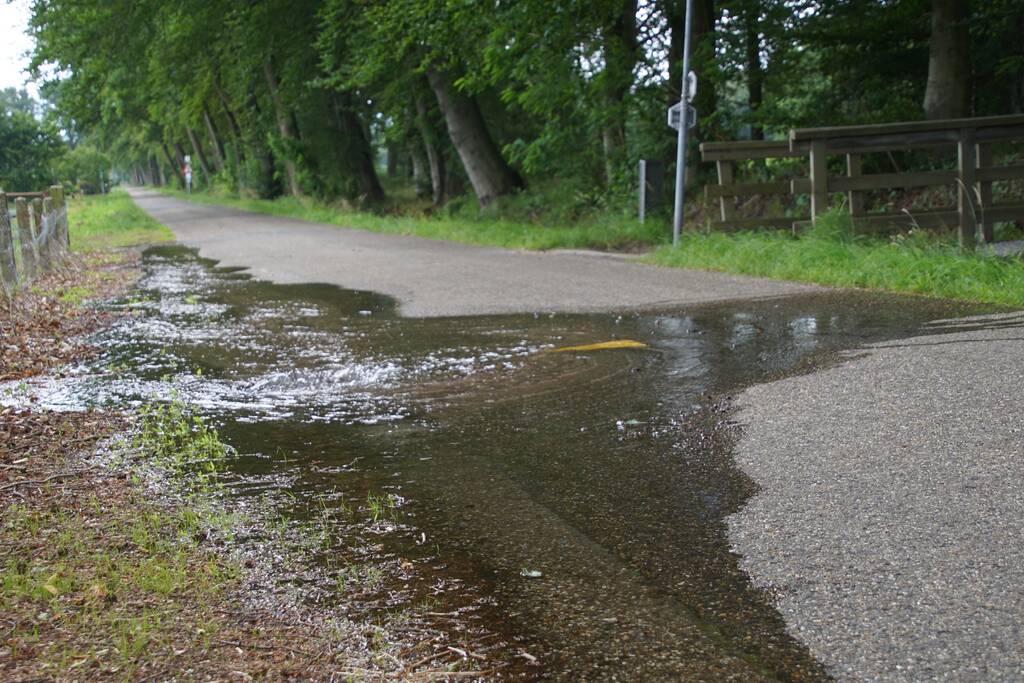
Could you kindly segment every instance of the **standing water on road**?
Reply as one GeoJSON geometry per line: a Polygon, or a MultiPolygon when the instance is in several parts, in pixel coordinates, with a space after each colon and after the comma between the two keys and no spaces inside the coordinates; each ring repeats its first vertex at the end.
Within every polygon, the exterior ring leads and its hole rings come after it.
{"type": "Polygon", "coordinates": [[[825,671],[787,632],[768,595],[751,585],[730,549],[723,520],[756,491],[729,457],[736,430],[729,420],[729,394],[753,383],[808,369],[865,342],[942,330],[925,322],[964,314],[964,308],[922,299],[832,293],[627,315],[530,315],[437,319],[400,319],[390,298],[322,285],[272,285],[204,260],[183,247],[160,247],[145,254],[145,275],[133,299],[118,304],[136,313],[98,337],[103,357],[64,378],[0,387],[0,404],[36,399],[42,407],[126,406],[175,395],[203,410],[240,455],[232,461],[228,491],[239,500],[268,499],[292,519],[310,518],[329,508],[353,520],[340,541],[321,551],[318,571],[297,576],[312,598],[370,618],[384,611],[411,609],[504,639],[517,666],[506,669],[509,675],[569,680],[822,679],[825,671]],[[554,352],[562,347],[625,339],[642,342],[634,348],[554,352]]]}

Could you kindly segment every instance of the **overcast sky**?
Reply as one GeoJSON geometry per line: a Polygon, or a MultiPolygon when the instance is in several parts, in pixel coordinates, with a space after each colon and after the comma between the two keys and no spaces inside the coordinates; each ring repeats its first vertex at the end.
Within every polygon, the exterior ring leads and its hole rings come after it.
{"type": "MultiPolygon", "coordinates": [[[[32,41],[25,32],[30,14],[29,4],[31,0],[0,0],[0,88],[12,87],[25,88],[28,76],[25,72],[29,61],[25,53],[32,48],[32,41]]],[[[28,84],[28,88],[33,95],[37,94],[36,88],[28,84]]]]}

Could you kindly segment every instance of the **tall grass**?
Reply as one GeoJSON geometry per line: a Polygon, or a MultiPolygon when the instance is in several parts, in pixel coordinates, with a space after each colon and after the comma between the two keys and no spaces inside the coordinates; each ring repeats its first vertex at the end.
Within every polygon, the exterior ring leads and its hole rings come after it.
{"type": "Polygon", "coordinates": [[[168,229],[139,208],[125,192],[116,190],[106,195],[91,195],[70,199],[68,212],[69,232],[72,249],[76,251],[90,251],[169,241],[174,237],[168,229]]]}
{"type": "Polygon", "coordinates": [[[891,239],[853,235],[848,219],[837,211],[825,215],[814,229],[798,238],[779,232],[712,233],[708,234],[685,233],[677,247],[663,246],[646,258],[649,262],[666,266],[726,272],[836,286],[896,291],[944,298],[1019,306],[1024,306],[1024,262],[1017,258],[1000,258],[964,252],[951,243],[919,232],[891,239]]]}

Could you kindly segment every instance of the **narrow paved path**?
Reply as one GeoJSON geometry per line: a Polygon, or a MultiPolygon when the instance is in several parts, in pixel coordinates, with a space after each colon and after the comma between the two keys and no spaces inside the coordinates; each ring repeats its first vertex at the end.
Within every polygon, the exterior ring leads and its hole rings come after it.
{"type": "Polygon", "coordinates": [[[1024,681],[1024,336],[1024,313],[943,323],[940,334],[871,345],[837,368],[753,387],[739,397],[744,434],[736,453],[737,462],[763,489],[728,521],[732,542],[754,582],[778,591],[778,606],[791,630],[840,681],[1024,681]]]}
{"type": "Polygon", "coordinates": [[[713,273],[654,267],[611,255],[552,252],[533,252],[471,246],[405,236],[380,234],[257,214],[217,206],[200,205],[140,189],[130,189],[130,193],[138,205],[171,230],[180,242],[200,248],[200,255],[220,261],[223,266],[247,266],[255,277],[279,283],[326,283],[357,290],[369,290],[395,297],[403,315],[417,317],[503,313],[615,311],[737,299],[774,297],[816,290],[813,286],[713,273]]]}

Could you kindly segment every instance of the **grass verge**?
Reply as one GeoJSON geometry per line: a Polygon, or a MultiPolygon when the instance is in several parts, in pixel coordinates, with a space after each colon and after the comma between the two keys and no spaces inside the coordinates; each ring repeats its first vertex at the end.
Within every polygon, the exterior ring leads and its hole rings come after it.
{"type": "Polygon", "coordinates": [[[921,233],[912,233],[890,239],[853,235],[847,220],[839,213],[830,213],[823,218],[818,226],[799,238],[780,232],[713,233],[709,234],[685,233],[677,247],[664,246],[645,258],[648,262],[665,266],[725,272],[835,286],[883,290],[959,300],[1024,307],[1024,263],[1018,258],[1002,258],[965,253],[949,242],[921,233]]]}
{"type": "Polygon", "coordinates": [[[268,200],[199,193],[189,194],[166,187],[156,189],[163,193],[197,203],[221,205],[253,212],[382,233],[399,234],[485,246],[538,250],[563,249],[636,250],[664,242],[667,237],[663,226],[657,222],[642,223],[632,218],[612,213],[595,215],[592,222],[555,226],[503,218],[502,212],[518,213],[528,208],[510,204],[529,200],[525,198],[512,198],[503,206],[494,206],[478,212],[466,209],[455,215],[383,215],[347,209],[313,200],[288,197],[268,200]]]}
{"type": "Polygon", "coordinates": [[[124,191],[115,190],[105,195],[89,195],[71,199],[68,212],[70,240],[73,251],[92,251],[133,246],[174,240],[171,232],[139,208],[124,191]]]}

